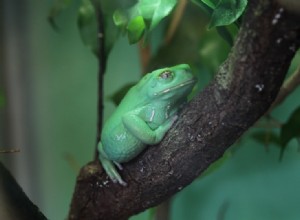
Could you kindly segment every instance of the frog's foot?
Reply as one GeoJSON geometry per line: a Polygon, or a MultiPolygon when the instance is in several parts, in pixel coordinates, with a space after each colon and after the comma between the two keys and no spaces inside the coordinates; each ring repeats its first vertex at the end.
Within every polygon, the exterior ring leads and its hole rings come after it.
{"type": "MultiPolygon", "coordinates": [[[[103,168],[109,177],[114,183],[118,183],[124,186],[128,185],[127,184],[121,177],[117,170],[116,169],[112,161],[111,161],[104,157],[100,154],[99,158],[101,162],[103,168]]],[[[121,168],[121,165],[120,166],[121,168]]]]}

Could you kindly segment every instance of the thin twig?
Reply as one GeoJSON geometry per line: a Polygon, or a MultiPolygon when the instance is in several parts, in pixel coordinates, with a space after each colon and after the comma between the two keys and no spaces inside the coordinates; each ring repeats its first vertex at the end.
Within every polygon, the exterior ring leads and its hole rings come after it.
{"type": "Polygon", "coordinates": [[[265,118],[267,119],[267,122],[263,122],[260,120],[255,123],[254,127],[257,128],[263,128],[267,129],[274,128],[281,128],[283,123],[276,118],[274,117],[270,114],[265,114],[265,118]]]}
{"type": "Polygon", "coordinates": [[[63,157],[70,167],[75,173],[78,173],[80,169],[80,164],[78,162],[71,153],[65,152],[64,154],[63,152],[63,157]]]}
{"type": "Polygon", "coordinates": [[[98,23],[98,36],[97,36],[99,41],[98,66],[98,90],[97,111],[97,131],[96,136],[95,151],[95,155],[94,159],[98,161],[98,151],[97,147],[100,140],[102,130],[103,118],[103,92],[104,94],[103,85],[103,80],[106,69],[107,60],[107,56],[105,48],[105,37],[104,18],[100,2],[96,0],[92,1],[96,12],[98,23]]]}
{"type": "Polygon", "coordinates": [[[186,7],[187,1],[188,0],[180,0],[178,5],[176,9],[172,18],[171,24],[170,25],[167,31],[167,33],[165,39],[165,43],[168,44],[171,40],[172,39],[180,21],[182,17],[184,11],[186,7]]]}
{"type": "Polygon", "coordinates": [[[138,45],[139,45],[139,52],[141,61],[142,71],[144,73],[145,73],[149,63],[151,55],[151,49],[149,45],[144,45],[143,41],[140,41],[138,45]]]}
{"type": "Polygon", "coordinates": [[[0,153],[16,153],[20,152],[20,149],[0,149],[0,153]]]}
{"type": "MultiPolygon", "coordinates": [[[[300,66],[298,66],[298,67],[291,75],[288,79],[286,79],[278,93],[277,97],[269,109],[265,114],[265,116],[270,117],[272,116],[270,114],[272,110],[273,110],[278,106],[300,85],[300,66]]],[[[263,124],[259,121],[255,123],[254,127],[260,128],[280,128],[282,125],[282,123],[278,121],[277,122],[275,118],[271,118],[273,123],[271,123],[263,124]]]]}
{"type": "Polygon", "coordinates": [[[274,109],[277,106],[284,101],[286,97],[296,89],[300,84],[300,66],[298,66],[298,67],[286,81],[285,81],[278,94],[277,97],[271,107],[269,111],[274,109]]]}

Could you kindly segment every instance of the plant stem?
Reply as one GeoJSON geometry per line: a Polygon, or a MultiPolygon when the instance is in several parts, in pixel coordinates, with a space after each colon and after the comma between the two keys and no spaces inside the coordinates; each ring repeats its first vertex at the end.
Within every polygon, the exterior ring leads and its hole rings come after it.
{"type": "Polygon", "coordinates": [[[143,74],[146,73],[147,68],[150,60],[151,54],[151,49],[149,45],[144,45],[143,41],[140,41],[138,45],[139,49],[139,51],[141,62],[142,70],[143,74]]]}
{"type": "Polygon", "coordinates": [[[16,153],[20,152],[20,149],[0,149],[0,153],[16,153]]]}
{"type": "Polygon", "coordinates": [[[98,36],[97,36],[99,41],[98,60],[98,90],[97,111],[97,127],[96,138],[95,149],[94,160],[98,160],[98,155],[99,153],[97,147],[100,140],[102,130],[103,118],[103,109],[104,111],[103,102],[103,96],[104,92],[103,87],[104,76],[106,69],[107,60],[107,56],[105,48],[105,37],[104,18],[100,2],[94,0],[92,2],[94,6],[96,12],[98,23],[98,36]]]}
{"type": "Polygon", "coordinates": [[[284,83],[280,90],[276,99],[273,104],[272,103],[271,110],[272,110],[277,106],[284,101],[286,97],[296,89],[300,84],[300,65],[284,83]]]}
{"type": "Polygon", "coordinates": [[[180,21],[182,17],[184,11],[186,7],[187,1],[188,0],[180,0],[178,5],[176,9],[172,18],[171,24],[170,25],[167,31],[167,33],[165,39],[165,43],[168,44],[172,39],[174,35],[180,21]]]}

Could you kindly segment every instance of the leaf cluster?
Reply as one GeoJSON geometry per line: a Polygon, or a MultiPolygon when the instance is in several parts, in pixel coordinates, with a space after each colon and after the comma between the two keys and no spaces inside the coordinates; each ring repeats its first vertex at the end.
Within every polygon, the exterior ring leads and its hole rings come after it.
{"type": "MultiPolygon", "coordinates": [[[[143,37],[148,38],[150,33],[157,27],[160,22],[174,11],[179,0],[140,0],[136,1],[130,0],[121,1],[115,0],[110,1],[100,0],[81,0],[78,9],[78,18],[77,22],[81,38],[84,44],[96,54],[98,49],[97,38],[97,20],[95,8],[95,5],[100,4],[104,14],[106,32],[108,37],[106,48],[108,53],[111,47],[120,34],[121,33],[128,36],[129,43],[132,44],[139,42],[143,37]]],[[[216,27],[219,34],[232,45],[233,40],[231,34],[224,26],[229,25],[234,23],[238,24],[237,21],[244,11],[247,4],[247,0],[222,0],[218,1],[214,0],[193,0],[194,3],[199,6],[207,12],[211,18],[208,27],[212,28],[216,27]]],[[[59,26],[56,21],[56,19],[60,14],[74,3],[72,0],[54,0],[48,16],[48,20],[54,29],[58,30],[59,26]]]]}

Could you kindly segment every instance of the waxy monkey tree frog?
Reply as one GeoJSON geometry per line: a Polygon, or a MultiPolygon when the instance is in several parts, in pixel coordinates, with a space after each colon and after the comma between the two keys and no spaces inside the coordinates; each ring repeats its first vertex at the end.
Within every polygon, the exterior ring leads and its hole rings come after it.
{"type": "Polygon", "coordinates": [[[105,171],[113,182],[117,182],[125,186],[126,183],[119,174],[116,168],[122,169],[120,163],[127,162],[134,158],[149,145],[153,145],[159,143],[177,118],[178,111],[187,100],[187,96],[192,90],[196,82],[196,80],[192,74],[190,68],[187,64],[181,64],[176,66],[167,68],[159,69],[147,74],[134,86],[129,90],[115,111],[105,123],[103,129],[101,136],[101,140],[98,145],[99,154],[99,158],[105,171]]]}

